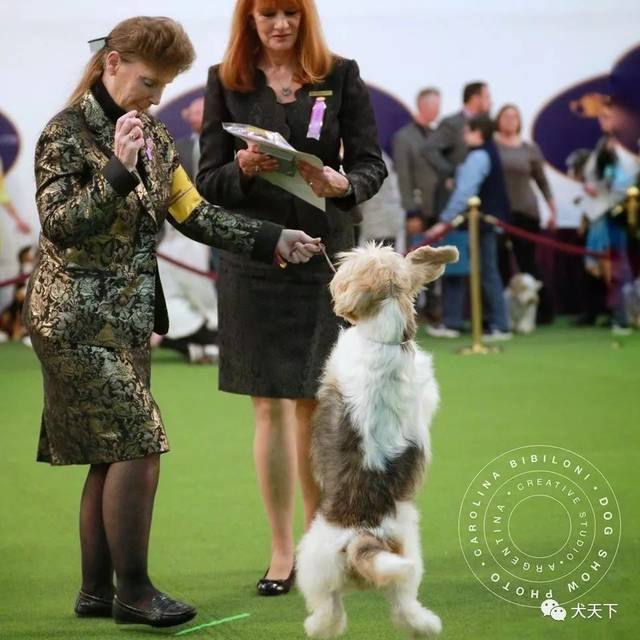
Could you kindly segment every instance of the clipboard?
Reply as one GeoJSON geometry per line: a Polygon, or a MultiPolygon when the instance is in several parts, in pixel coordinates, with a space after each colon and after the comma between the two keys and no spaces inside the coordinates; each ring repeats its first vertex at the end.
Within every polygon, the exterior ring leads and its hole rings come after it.
{"type": "Polygon", "coordinates": [[[278,160],[279,165],[277,170],[268,172],[262,172],[255,177],[263,179],[307,202],[322,211],[326,211],[326,199],[316,196],[299,171],[297,165],[298,161],[302,160],[315,167],[322,168],[324,164],[321,159],[314,155],[298,151],[292,146],[287,141],[280,133],[245,124],[225,122],[221,125],[225,131],[247,143],[255,143],[258,147],[260,152],[270,155],[278,160]]]}

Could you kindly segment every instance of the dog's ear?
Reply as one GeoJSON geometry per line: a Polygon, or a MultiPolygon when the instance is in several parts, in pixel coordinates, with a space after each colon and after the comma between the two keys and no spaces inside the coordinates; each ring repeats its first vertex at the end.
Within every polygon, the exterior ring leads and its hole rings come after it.
{"type": "Polygon", "coordinates": [[[334,301],[334,311],[336,315],[345,319],[352,324],[356,324],[360,319],[370,314],[374,307],[375,301],[373,292],[364,287],[357,286],[347,281],[334,279],[331,284],[331,290],[334,301]]]}
{"type": "Polygon", "coordinates": [[[459,258],[459,253],[457,248],[453,246],[445,246],[436,248],[426,245],[419,248],[409,253],[406,258],[410,265],[412,291],[417,291],[423,286],[439,278],[443,273],[447,263],[456,262],[459,258]]]}

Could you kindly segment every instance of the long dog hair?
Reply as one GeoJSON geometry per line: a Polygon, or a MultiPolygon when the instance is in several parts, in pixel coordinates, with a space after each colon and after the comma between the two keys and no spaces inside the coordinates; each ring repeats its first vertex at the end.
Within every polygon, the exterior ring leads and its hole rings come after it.
{"type": "Polygon", "coordinates": [[[420,637],[440,632],[440,618],[417,602],[417,594],[423,571],[417,512],[411,501],[422,481],[430,454],[429,424],[440,399],[429,356],[415,345],[416,322],[413,303],[419,290],[442,275],[446,264],[459,258],[455,247],[420,247],[404,258],[390,248],[372,244],[339,255],[340,265],[330,285],[335,312],[354,326],[342,331],[327,361],[318,394],[319,404],[313,420],[312,455],[314,472],[322,492],[318,514],[298,547],[297,580],[310,614],[304,623],[306,632],[310,637],[331,638],[343,632],[347,623],[341,596],[347,588],[372,586],[383,590],[391,602],[394,620],[420,637]]]}

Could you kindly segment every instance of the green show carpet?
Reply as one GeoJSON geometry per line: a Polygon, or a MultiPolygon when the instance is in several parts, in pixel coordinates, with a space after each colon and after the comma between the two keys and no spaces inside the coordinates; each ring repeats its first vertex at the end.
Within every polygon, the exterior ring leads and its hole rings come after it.
{"type": "MultiPolygon", "coordinates": [[[[605,329],[575,329],[560,323],[506,343],[501,354],[464,357],[455,351],[467,340],[437,341],[420,334],[420,342],[432,354],[443,401],[432,426],[433,461],[417,502],[422,515],[422,545],[427,568],[420,592],[421,601],[443,618],[443,640],[632,639],[638,637],[640,530],[638,478],[640,334],[614,339],[605,329]],[[560,623],[544,617],[539,610],[510,604],[488,592],[473,576],[464,559],[458,539],[458,512],[468,484],[491,459],[509,450],[531,444],[562,447],[579,453],[597,466],[613,487],[622,512],[622,539],[615,562],[601,583],[578,600],[584,603],[617,603],[614,618],[567,619],[560,623]]],[[[185,627],[159,631],[144,627],[117,627],[109,620],[76,620],[71,611],[79,583],[78,502],[86,469],[78,467],[53,468],[34,462],[43,396],[39,365],[31,350],[19,344],[0,345],[0,401],[2,460],[0,468],[0,636],[3,640],[149,638],[152,634],[165,636],[218,619],[248,613],[248,617],[186,633],[185,638],[284,640],[303,638],[304,603],[297,592],[286,597],[262,598],[255,595],[255,581],[263,575],[269,559],[268,530],[253,470],[251,409],[247,398],[217,392],[217,367],[186,365],[172,353],[155,352],[151,386],[167,427],[172,451],[164,456],[151,538],[150,570],[156,586],[199,607],[199,616],[185,627]]],[[[393,627],[382,595],[371,591],[351,594],[345,599],[349,622],[345,639],[390,640],[407,636],[393,627]]],[[[545,549],[540,539],[557,536],[538,508],[517,513],[519,541],[527,550],[545,549]]],[[[295,531],[301,532],[299,503],[295,531]]]]}

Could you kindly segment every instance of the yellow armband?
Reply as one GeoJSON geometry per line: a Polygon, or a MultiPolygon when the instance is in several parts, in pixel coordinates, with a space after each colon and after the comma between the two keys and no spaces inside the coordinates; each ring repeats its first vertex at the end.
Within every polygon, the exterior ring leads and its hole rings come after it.
{"type": "Polygon", "coordinates": [[[181,223],[187,220],[194,210],[203,200],[188,176],[181,164],[173,173],[170,199],[168,208],[170,213],[177,222],[181,223]]]}

